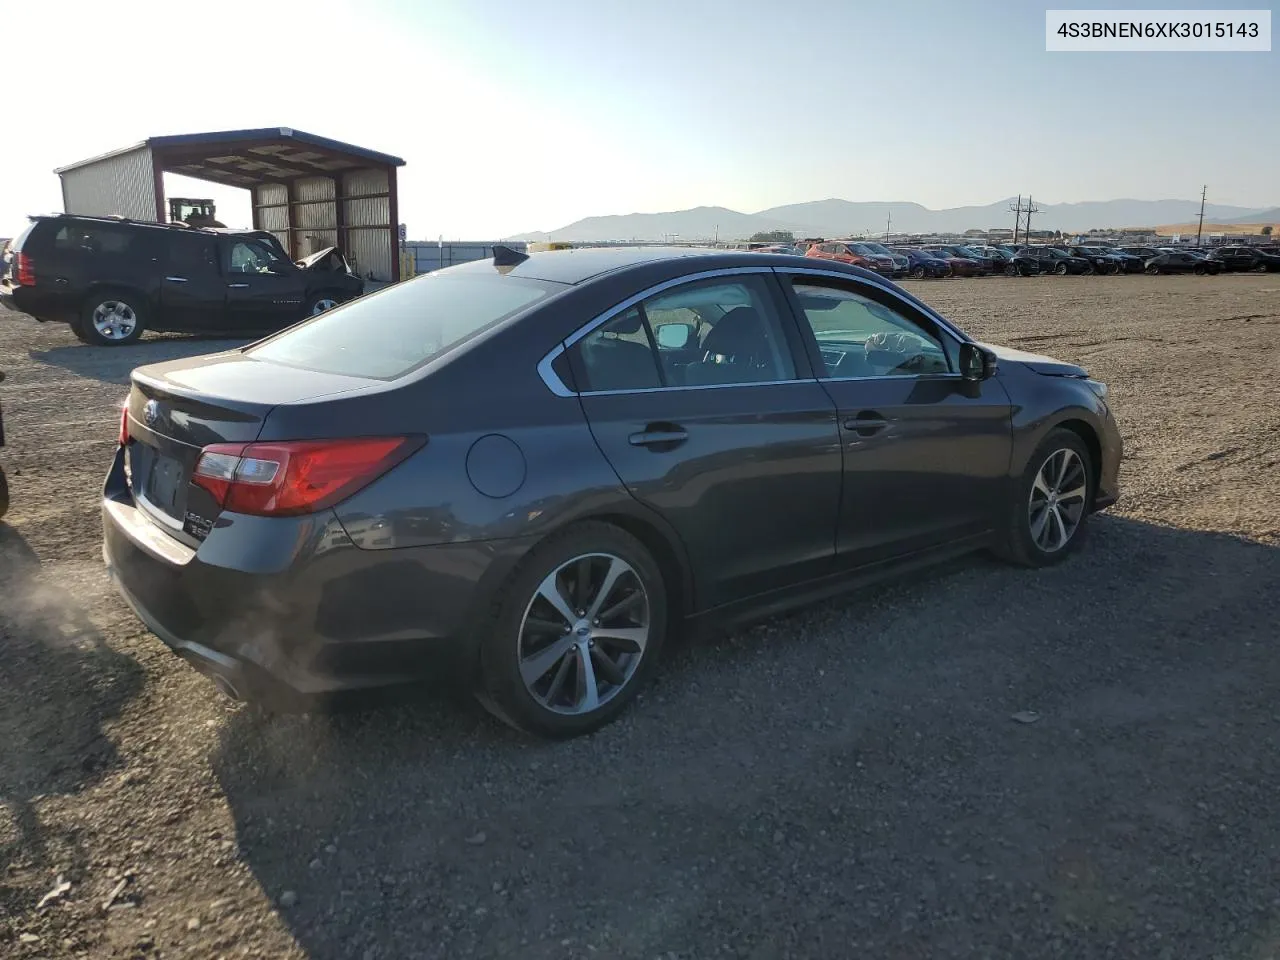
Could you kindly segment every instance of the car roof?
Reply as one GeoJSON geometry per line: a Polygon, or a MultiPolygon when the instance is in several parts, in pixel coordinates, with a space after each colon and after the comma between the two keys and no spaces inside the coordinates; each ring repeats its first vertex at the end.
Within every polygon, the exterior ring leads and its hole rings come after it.
{"type": "Polygon", "coordinates": [[[98,223],[155,229],[170,230],[185,233],[195,233],[258,237],[272,236],[269,231],[250,228],[232,228],[198,227],[183,223],[164,223],[156,221],[138,220],[120,216],[87,215],[68,213],[30,215],[28,219],[33,222],[51,220],[84,221],[98,223]]]}
{"type": "MultiPolygon", "coordinates": [[[[794,255],[753,251],[727,251],[710,248],[656,247],[607,247],[533,252],[511,267],[495,267],[492,259],[471,262],[448,268],[440,273],[482,273],[499,269],[513,276],[572,285],[577,285],[601,276],[639,268],[665,261],[689,262],[690,272],[738,266],[794,266],[803,259],[806,266],[813,266],[813,261],[794,255]]],[[[861,277],[865,272],[854,268],[847,272],[861,277]]],[[[833,261],[821,261],[825,270],[833,265],[833,261]]]]}

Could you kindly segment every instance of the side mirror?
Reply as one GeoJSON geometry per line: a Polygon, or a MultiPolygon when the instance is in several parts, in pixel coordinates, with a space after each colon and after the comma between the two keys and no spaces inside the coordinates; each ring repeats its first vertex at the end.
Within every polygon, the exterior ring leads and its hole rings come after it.
{"type": "Polygon", "coordinates": [[[693,329],[689,324],[675,323],[668,323],[657,327],[655,333],[659,348],[669,350],[681,350],[686,348],[693,337],[693,329]]]}
{"type": "Polygon", "coordinates": [[[976,382],[989,379],[994,376],[997,370],[997,359],[994,353],[975,344],[966,342],[960,346],[959,362],[961,375],[967,381],[976,382]]]}

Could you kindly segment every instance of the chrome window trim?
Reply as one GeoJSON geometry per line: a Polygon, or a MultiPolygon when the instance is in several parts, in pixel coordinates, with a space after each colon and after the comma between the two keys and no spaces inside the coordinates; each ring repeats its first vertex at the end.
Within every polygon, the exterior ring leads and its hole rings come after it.
{"type": "Polygon", "coordinates": [[[727,386],[759,386],[798,381],[776,381],[742,384],[714,384],[690,386],[673,386],[612,391],[573,391],[556,374],[552,365],[558,357],[579,341],[620,313],[648,298],[671,288],[712,278],[742,275],[770,275],[774,269],[768,266],[723,268],[690,274],[668,280],[647,288],[610,308],[589,321],[548,352],[537,364],[537,372],[544,383],[556,397],[590,396],[716,388],[727,386]]]}
{"type": "Polygon", "coordinates": [[[924,314],[960,344],[971,341],[948,321],[930,307],[922,303],[918,303],[906,297],[889,286],[868,281],[865,277],[851,275],[835,271],[805,267],[772,267],[777,274],[820,276],[849,281],[866,286],[871,286],[888,294],[911,308],[924,314]]]}
{"type": "Polygon", "coordinates": [[[538,375],[553,395],[561,398],[607,396],[746,387],[777,386],[794,383],[823,383],[913,379],[964,379],[960,373],[848,377],[813,377],[741,383],[686,385],[599,391],[573,391],[557,376],[552,365],[570,347],[623,311],[646,299],[671,288],[708,279],[741,275],[793,275],[827,277],[881,290],[928,317],[959,344],[973,342],[927,305],[910,300],[888,286],[869,281],[864,277],[822,268],[761,266],[724,268],[687,275],[655,284],[615,305],[586,323],[563,341],[555,345],[537,364],[538,375]]]}

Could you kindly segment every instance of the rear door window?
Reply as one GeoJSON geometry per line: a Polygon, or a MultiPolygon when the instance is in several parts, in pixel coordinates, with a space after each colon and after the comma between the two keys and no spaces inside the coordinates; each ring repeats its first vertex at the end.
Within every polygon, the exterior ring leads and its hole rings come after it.
{"type": "Polygon", "coordinates": [[[284,365],[350,376],[388,380],[401,377],[490,330],[505,320],[564,289],[562,284],[505,276],[452,276],[445,274],[429,274],[332,309],[248,350],[248,355],[284,365]]]}
{"type": "Polygon", "coordinates": [[[180,276],[209,276],[217,274],[217,244],[215,238],[203,236],[188,236],[177,234],[170,239],[167,251],[167,269],[180,276]]]}
{"type": "Polygon", "coordinates": [[[58,252],[84,254],[94,256],[120,256],[133,253],[138,246],[140,232],[116,225],[77,221],[60,224],[54,236],[53,249],[58,252]]]}

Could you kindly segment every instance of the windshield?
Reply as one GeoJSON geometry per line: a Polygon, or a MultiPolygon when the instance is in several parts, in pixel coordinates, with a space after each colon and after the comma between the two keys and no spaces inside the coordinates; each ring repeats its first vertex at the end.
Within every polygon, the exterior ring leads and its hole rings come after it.
{"type": "Polygon", "coordinates": [[[878,243],[868,242],[861,245],[865,247],[871,252],[883,255],[891,255],[891,250],[878,243]]]}
{"type": "Polygon", "coordinates": [[[868,247],[868,245],[861,243],[848,244],[849,248],[852,252],[863,255],[873,255],[876,253],[868,247]]]}
{"type": "Polygon", "coordinates": [[[376,379],[395,379],[434,359],[561,288],[558,284],[494,275],[460,277],[438,272],[395,286],[327,312],[247,351],[254,358],[316,371],[376,379]]]}

